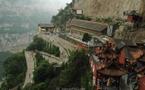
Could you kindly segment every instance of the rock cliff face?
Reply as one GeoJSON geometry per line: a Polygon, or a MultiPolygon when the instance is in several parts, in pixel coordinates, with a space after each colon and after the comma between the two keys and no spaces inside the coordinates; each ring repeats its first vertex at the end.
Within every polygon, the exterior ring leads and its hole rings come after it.
{"type": "MultiPolygon", "coordinates": [[[[96,17],[106,18],[110,17],[115,18],[125,18],[127,17],[123,15],[124,12],[129,11],[135,10],[139,13],[144,17],[144,22],[145,20],[145,0],[74,0],[74,9],[79,9],[83,10],[83,14],[86,16],[90,16],[91,17],[95,20],[96,20],[96,17]]],[[[120,39],[130,40],[139,41],[145,40],[145,33],[144,29],[142,30],[138,29],[135,31],[131,32],[127,30],[124,30],[124,28],[119,28],[119,30],[117,30],[115,34],[115,38],[120,39]]]]}
{"type": "Polygon", "coordinates": [[[125,11],[132,10],[136,10],[142,14],[145,10],[144,11],[144,6],[145,6],[143,2],[145,2],[145,0],[75,0],[74,7],[74,8],[78,9],[82,9],[84,14],[85,15],[90,16],[95,18],[98,17],[119,17],[123,18],[123,12],[125,11]]]}

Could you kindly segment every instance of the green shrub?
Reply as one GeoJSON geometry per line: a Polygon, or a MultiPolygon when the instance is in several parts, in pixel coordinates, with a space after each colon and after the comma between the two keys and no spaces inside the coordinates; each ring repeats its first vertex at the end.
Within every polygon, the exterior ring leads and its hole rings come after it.
{"type": "Polygon", "coordinates": [[[76,15],[77,20],[78,19],[91,21],[92,19],[90,17],[82,15],[76,15]]]}

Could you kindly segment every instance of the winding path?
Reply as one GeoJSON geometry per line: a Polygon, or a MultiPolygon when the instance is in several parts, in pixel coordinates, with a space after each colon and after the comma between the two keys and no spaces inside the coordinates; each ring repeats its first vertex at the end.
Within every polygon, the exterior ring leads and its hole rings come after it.
{"type": "Polygon", "coordinates": [[[25,51],[25,55],[27,66],[27,70],[25,80],[23,87],[24,88],[27,84],[32,83],[33,83],[33,73],[35,65],[34,66],[35,62],[35,53],[31,51],[25,51]]]}
{"type": "MultiPolygon", "coordinates": [[[[47,35],[41,34],[43,35],[37,35],[40,37],[45,40],[49,42],[53,42],[51,43],[59,47],[60,48],[60,52],[61,52],[60,58],[54,56],[43,52],[38,52],[41,53],[46,59],[47,60],[51,63],[58,63],[60,66],[64,61],[65,63],[68,59],[69,53],[68,51],[70,50],[74,50],[75,48],[76,47],[72,44],[60,38],[56,35],[47,35]]],[[[29,51],[25,51],[25,55],[27,66],[27,70],[25,80],[23,87],[24,88],[27,84],[32,83],[33,83],[33,73],[35,66],[35,60],[36,60],[35,56],[35,52],[29,51]]]]}
{"type": "Polygon", "coordinates": [[[40,34],[37,36],[49,42],[53,42],[51,43],[59,47],[60,49],[60,53],[61,51],[60,58],[64,61],[62,62],[67,62],[69,54],[69,50],[72,50],[70,51],[75,50],[75,45],[63,39],[62,39],[56,35],[50,35],[40,34]]]}
{"type": "Polygon", "coordinates": [[[55,56],[47,53],[46,52],[36,51],[41,54],[45,59],[46,60],[50,63],[58,63],[56,64],[61,65],[63,63],[61,58],[55,56]]]}

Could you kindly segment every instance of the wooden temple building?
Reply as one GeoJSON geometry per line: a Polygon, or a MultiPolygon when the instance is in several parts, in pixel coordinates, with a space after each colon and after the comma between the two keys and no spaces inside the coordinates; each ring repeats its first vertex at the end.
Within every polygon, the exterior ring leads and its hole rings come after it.
{"type": "Polygon", "coordinates": [[[115,43],[106,42],[106,44],[101,46],[96,46],[93,51],[93,52],[90,57],[90,64],[92,69],[93,75],[93,83],[95,90],[145,90],[144,84],[145,76],[145,50],[143,44],[138,44],[131,41],[130,42],[128,41],[117,40],[115,44],[117,45],[112,45],[115,43]]]}
{"type": "MultiPolygon", "coordinates": [[[[114,32],[113,27],[105,23],[101,23],[92,21],[82,20],[76,19],[72,19],[67,22],[66,28],[68,33],[68,37],[73,37],[75,41],[76,40],[78,39],[78,44],[81,46],[78,48],[86,49],[90,49],[91,47],[91,53],[89,53],[90,59],[89,59],[92,70],[93,76],[92,80],[93,82],[94,90],[145,90],[145,53],[144,42],[139,43],[129,40],[115,40],[112,38],[114,40],[107,39],[105,43],[101,41],[93,46],[94,47],[88,45],[83,42],[81,42],[82,39],[84,34],[86,33],[92,36],[93,37],[99,37],[103,35],[108,36],[107,38],[111,38],[114,32]]],[[[132,12],[123,13],[127,16],[127,22],[138,28],[143,19],[142,18],[141,16],[134,11],[130,11],[132,12]]]]}
{"type": "Polygon", "coordinates": [[[74,19],[70,20],[67,24],[67,32],[72,36],[79,39],[83,39],[82,38],[85,33],[87,33],[92,36],[104,35],[107,34],[107,29],[108,25],[104,23],[100,23],[91,21],[76,19],[74,19]]]}

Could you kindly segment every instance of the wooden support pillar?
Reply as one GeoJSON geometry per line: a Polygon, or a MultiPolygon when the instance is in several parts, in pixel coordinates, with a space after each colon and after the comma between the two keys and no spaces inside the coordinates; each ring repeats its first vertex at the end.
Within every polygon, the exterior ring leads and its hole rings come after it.
{"type": "Polygon", "coordinates": [[[118,86],[117,84],[118,88],[117,86],[118,90],[120,90],[120,76],[118,79],[118,86]]]}
{"type": "Polygon", "coordinates": [[[97,71],[96,72],[96,90],[101,90],[99,78],[99,75],[97,71]]]}

